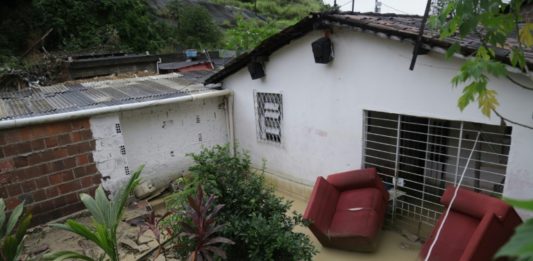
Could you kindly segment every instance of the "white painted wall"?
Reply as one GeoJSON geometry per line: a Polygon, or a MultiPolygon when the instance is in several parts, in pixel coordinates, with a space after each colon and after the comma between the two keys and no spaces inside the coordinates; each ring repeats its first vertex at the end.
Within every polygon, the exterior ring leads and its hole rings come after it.
{"type": "MultiPolygon", "coordinates": [[[[272,54],[266,66],[266,78],[253,81],[245,67],[225,80],[223,87],[234,90],[235,108],[235,134],[240,147],[249,151],[254,165],[260,167],[263,159],[267,160],[268,171],[310,185],[314,182],[316,177],[339,171],[361,167],[363,143],[363,110],[372,110],[427,117],[495,124],[501,123],[497,117],[490,119],[484,117],[474,104],[462,112],[455,106],[463,88],[451,88],[450,80],[458,70],[462,61],[458,59],[446,61],[441,54],[420,55],[414,71],[408,71],[413,45],[381,38],[368,34],[345,29],[336,29],[332,36],[336,57],[331,65],[314,64],[310,42],[321,37],[321,32],[313,32],[272,54]],[[284,143],[282,147],[257,142],[253,90],[269,92],[282,92],[284,110],[283,129],[284,143]]],[[[533,198],[533,163],[531,159],[533,144],[533,131],[514,125],[504,195],[512,197],[533,198]]],[[[499,93],[500,113],[525,124],[533,125],[533,92],[524,90],[503,79],[492,79],[489,86],[499,93]]]]}
{"type": "Polygon", "coordinates": [[[120,118],[128,162],[131,171],[143,164],[146,164],[141,177],[144,177],[157,187],[166,186],[172,180],[186,172],[193,161],[185,154],[198,152],[205,147],[210,147],[217,144],[224,144],[228,142],[228,135],[224,97],[217,97],[208,99],[158,106],[137,110],[121,112],[120,118]]]}
{"type": "Polygon", "coordinates": [[[116,124],[120,124],[120,121],[117,113],[103,115],[95,116],[90,119],[91,128],[96,144],[93,156],[97,168],[102,175],[103,179],[103,185],[105,189],[114,192],[120,185],[128,180],[128,177],[125,172],[125,167],[128,166],[127,158],[120,153],[120,146],[125,144],[122,134],[116,132],[116,124]]]}

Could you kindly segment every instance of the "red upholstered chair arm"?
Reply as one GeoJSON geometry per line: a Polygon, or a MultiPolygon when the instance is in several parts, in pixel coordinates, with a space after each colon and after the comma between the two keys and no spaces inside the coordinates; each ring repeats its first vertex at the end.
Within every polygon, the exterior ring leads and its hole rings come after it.
{"type": "Polygon", "coordinates": [[[339,196],[339,192],[334,186],[330,184],[322,177],[318,177],[316,181],[304,214],[303,218],[311,222],[311,229],[317,229],[321,232],[325,234],[327,233],[329,226],[334,215],[336,210],[336,207],[339,196]]]}
{"type": "Polygon", "coordinates": [[[489,213],[482,218],[481,221],[470,239],[460,260],[461,261],[478,261],[491,260],[500,247],[509,239],[513,232],[504,228],[502,222],[496,215],[489,213]]]}

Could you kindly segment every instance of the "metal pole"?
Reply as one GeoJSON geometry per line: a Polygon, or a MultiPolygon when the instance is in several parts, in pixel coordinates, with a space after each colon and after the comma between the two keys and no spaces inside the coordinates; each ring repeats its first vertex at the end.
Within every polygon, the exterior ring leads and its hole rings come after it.
{"type": "Polygon", "coordinates": [[[352,0],[352,6],[351,11],[354,12],[354,4],[355,0],[352,0]]]}

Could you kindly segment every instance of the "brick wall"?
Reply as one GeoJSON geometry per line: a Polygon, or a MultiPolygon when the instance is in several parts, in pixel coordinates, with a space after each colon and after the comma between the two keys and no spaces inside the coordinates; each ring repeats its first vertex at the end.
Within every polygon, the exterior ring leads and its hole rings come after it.
{"type": "Polygon", "coordinates": [[[96,146],[90,127],[89,119],[76,120],[25,127],[16,129],[0,130],[0,197],[6,201],[7,208],[11,209],[24,200],[33,215],[33,224],[40,224],[83,209],[78,194],[82,192],[93,194],[101,179],[100,175],[93,160],[92,152],[96,146]]]}

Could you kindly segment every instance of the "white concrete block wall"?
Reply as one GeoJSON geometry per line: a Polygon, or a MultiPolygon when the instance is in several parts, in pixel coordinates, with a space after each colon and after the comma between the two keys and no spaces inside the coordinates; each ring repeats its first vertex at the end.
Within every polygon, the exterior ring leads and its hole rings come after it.
{"type": "Polygon", "coordinates": [[[113,192],[122,184],[128,180],[128,176],[126,175],[125,168],[128,164],[127,158],[121,154],[120,146],[124,145],[124,141],[122,133],[117,133],[116,125],[120,123],[118,112],[117,113],[95,116],[90,119],[92,133],[96,143],[95,151],[93,153],[94,160],[98,169],[102,175],[104,188],[113,192]]]}
{"type": "MultiPolygon", "coordinates": [[[[411,44],[381,38],[368,34],[346,29],[335,29],[332,39],[335,47],[335,60],[330,65],[314,64],[311,42],[321,37],[322,32],[313,32],[297,40],[271,55],[265,67],[266,78],[253,81],[245,67],[225,80],[223,87],[234,90],[235,122],[235,136],[242,149],[250,150],[253,164],[260,167],[263,159],[267,160],[268,171],[307,184],[312,184],[317,176],[344,170],[361,167],[364,135],[363,124],[364,110],[371,110],[442,119],[468,121],[499,125],[500,121],[498,117],[485,118],[474,103],[462,112],[457,107],[457,100],[463,88],[452,88],[450,80],[458,71],[462,61],[458,59],[445,60],[442,54],[419,55],[415,71],[408,70],[413,48],[411,44]],[[253,91],[281,92],[283,96],[284,117],[283,122],[283,146],[274,146],[257,141],[253,91]]],[[[514,125],[504,195],[522,198],[533,198],[533,162],[531,158],[533,147],[533,131],[514,125]]],[[[491,79],[490,88],[496,89],[501,106],[499,110],[502,114],[525,124],[533,125],[533,92],[521,89],[505,79],[491,79]]]]}
{"type": "Polygon", "coordinates": [[[224,144],[228,142],[228,136],[226,110],[223,96],[222,97],[158,106],[143,109],[121,112],[120,117],[128,162],[131,170],[142,164],[146,164],[142,176],[148,178],[152,184],[158,187],[167,185],[172,180],[186,172],[192,163],[191,158],[185,154],[198,152],[205,147],[210,147],[217,144],[224,144]]]}

